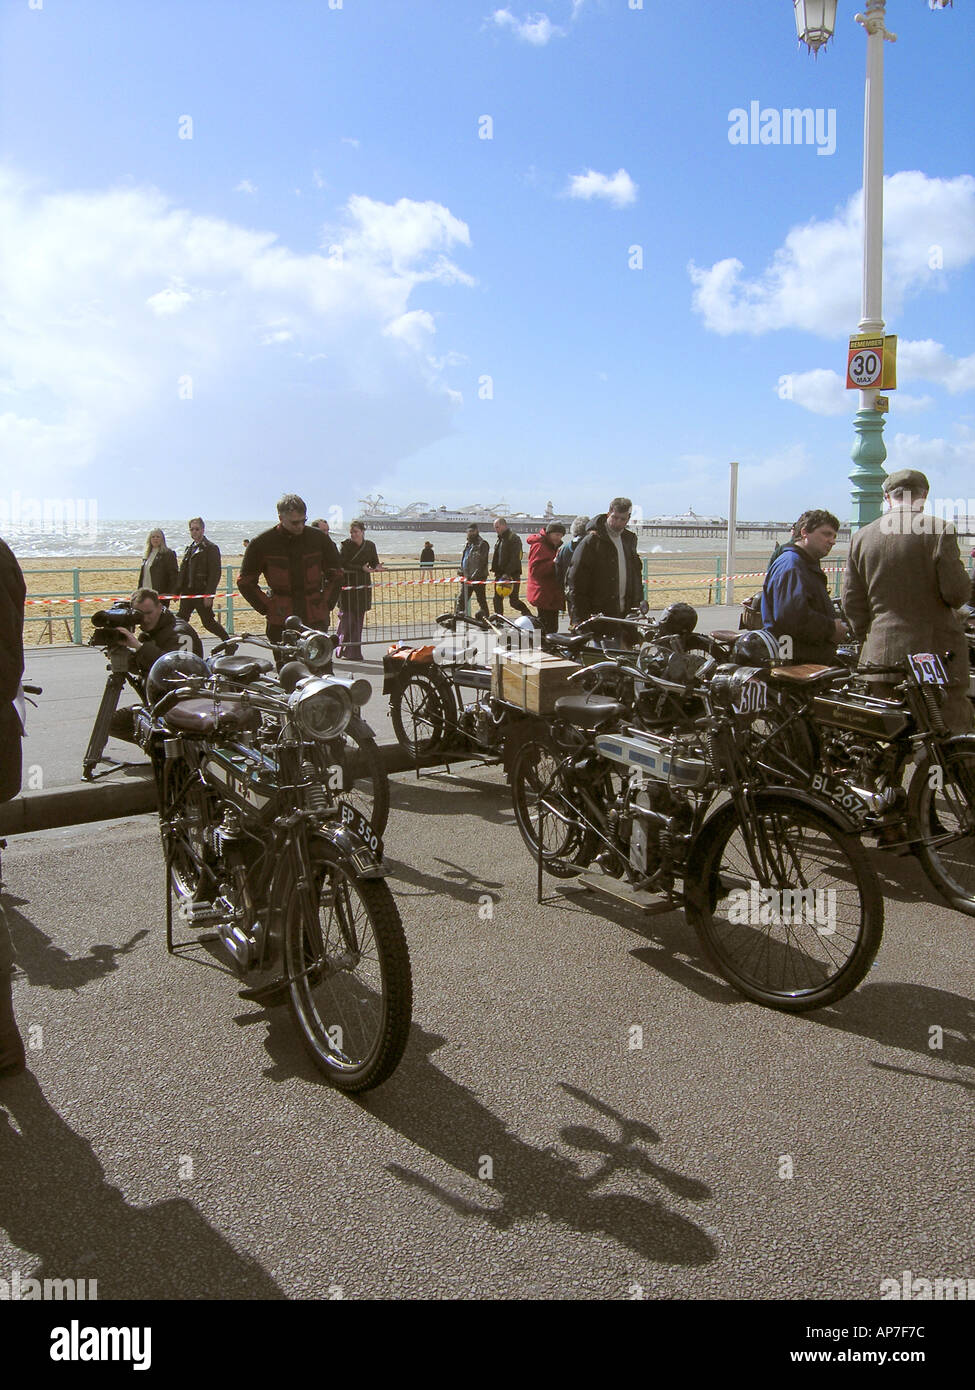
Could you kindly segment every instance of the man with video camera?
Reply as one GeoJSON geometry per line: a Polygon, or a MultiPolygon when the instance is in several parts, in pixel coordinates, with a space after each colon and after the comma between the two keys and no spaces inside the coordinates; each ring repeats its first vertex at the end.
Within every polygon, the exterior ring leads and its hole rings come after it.
{"type": "Polygon", "coordinates": [[[122,626],[116,628],[118,635],[134,653],[134,660],[142,676],[146,676],[159,655],[178,650],[191,651],[198,656],[203,657],[203,648],[199,635],[189,623],[175,615],[162,604],[155,590],[141,587],[133,593],[130,603],[133,614],[137,619],[142,634],[137,638],[133,631],[122,626]]]}

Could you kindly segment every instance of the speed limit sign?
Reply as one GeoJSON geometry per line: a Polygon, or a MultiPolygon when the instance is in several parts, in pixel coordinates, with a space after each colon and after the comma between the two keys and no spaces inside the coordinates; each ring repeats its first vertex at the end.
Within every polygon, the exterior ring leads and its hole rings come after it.
{"type": "Polygon", "coordinates": [[[864,389],[880,384],[883,370],[884,338],[880,337],[850,337],[846,389],[864,389]]]}

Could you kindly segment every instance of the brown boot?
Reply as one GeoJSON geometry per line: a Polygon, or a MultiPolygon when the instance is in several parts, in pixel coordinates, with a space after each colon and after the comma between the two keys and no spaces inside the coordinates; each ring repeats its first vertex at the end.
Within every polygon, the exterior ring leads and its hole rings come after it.
{"type": "Polygon", "coordinates": [[[24,1070],[26,1065],[25,1049],[14,1018],[12,1002],[11,970],[0,970],[0,1077],[18,1074],[24,1070]]]}

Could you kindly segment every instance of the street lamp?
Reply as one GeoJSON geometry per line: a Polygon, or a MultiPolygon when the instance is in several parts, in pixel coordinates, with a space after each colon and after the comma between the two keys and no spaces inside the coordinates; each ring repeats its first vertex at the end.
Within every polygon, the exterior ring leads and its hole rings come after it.
{"type": "Polygon", "coordinates": [[[835,30],[835,23],[837,0],[793,0],[798,38],[815,55],[821,46],[825,45],[835,30]]]}
{"type": "MultiPolygon", "coordinates": [[[[885,0],[867,0],[866,13],[854,16],[868,34],[865,97],[863,178],[864,200],[863,270],[861,312],[858,334],[882,338],[885,326],[882,316],[883,187],[883,43],[897,39],[885,29],[885,0]]],[[[859,391],[859,407],[853,423],[857,437],[851,452],[855,467],[849,477],[853,485],[853,525],[855,529],[880,516],[886,449],[883,438],[883,415],[877,407],[879,384],[859,391]]],[[[798,36],[814,54],[831,37],[835,27],[836,0],[793,0],[798,36]]],[[[945,8],[953,0],[929,0],[929,8],[945,8]]]]}

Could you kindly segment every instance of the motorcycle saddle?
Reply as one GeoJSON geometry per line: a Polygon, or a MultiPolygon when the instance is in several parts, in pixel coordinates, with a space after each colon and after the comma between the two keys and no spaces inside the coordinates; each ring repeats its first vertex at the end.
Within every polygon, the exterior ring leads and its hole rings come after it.
{"type": "Polygon", "coordinates": [[[273,662],[238,656],[218,656],[209,663],[214,673],[224,675],[235,682],[243,684],[248,683],[266,671],[273,669],[273,662]]]}
{"type": "Polygon", "coordinates": [[[175,732],[186,734],[211,734],[218,731],[235,732],[244,728],[253,719],[253,711],[247,710],[236,704],[225,705],[213,699],[200,698],[183,700],[172,706],[163,717],[165,724],[175,732]]]}
{"type": "Polygon", "coordinates": [[[567,722],[586,729],[594,729],[606,722],[620,717],[624,712],[624,706],[618,702],[603,698],[595,698],[584,696],[562,696],[555,701],[555,713],[567,722]]]}

